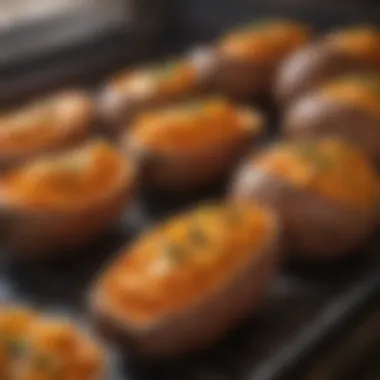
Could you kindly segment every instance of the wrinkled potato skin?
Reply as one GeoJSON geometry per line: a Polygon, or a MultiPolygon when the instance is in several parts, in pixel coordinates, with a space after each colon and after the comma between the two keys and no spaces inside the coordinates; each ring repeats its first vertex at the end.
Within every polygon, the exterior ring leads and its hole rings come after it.
{"type": "Polygon", "coordinates": [[[287,111],[284,116],[283,129],[285,136],[292,139],[301,138],[331,136],[347,139],[361,147],[373,160],[377,167],[380,167],[380,117],[360,109],[324,98],[321,94],[311,94],[295,102],[287,111]]]}
{"type": "Polygon", "coordinates": [[[259,303],[262,297],[269,289],[281,262],[279,233],[272,237],[261,254],[255,255],[250,263],[245,267],[244,271],[236,274],[234,281],[223,286],[216,292],[200,302],[158,321],[153,321],[149,327],[140,329],[125,325],[114,323],[105,308],[95,297],[91,297],[91,308],[97,325],[103,334],[124,347],[130,348],[141,355],[157,358],[162,358],[178,356],[197,350],[205,348],[218,339],[220,335],[233,328],[238,322],[246,317],[259,303]]]}
{"type": "Polygon", "coordinates": [[[298,50],[287,58],[280,66],[277,73],[274,85],[274,95],[279,105],[286,109],[293,102],[325,81],[349,72],[362,71],[375,71],[376,67],[370,63],[361,61],[353,57],[338,51],[322,41],[308,45],[298,50]]]}
{"type": "Polygon", "coordinates": [[[252,199],[273,208],[282,218],[286,240],[286,249],[291,256],[314,261],[328,261],[345,257],[362,243],[375,228],[378,212],[375,208],[367,212],[360,212],[347,209],[334,202],[326,200],[305,190],[295,188],[283,180],[263,171],[249,167],[244,167],[238,173],[231,190],[231,197],[238,199],[252,199]]]}

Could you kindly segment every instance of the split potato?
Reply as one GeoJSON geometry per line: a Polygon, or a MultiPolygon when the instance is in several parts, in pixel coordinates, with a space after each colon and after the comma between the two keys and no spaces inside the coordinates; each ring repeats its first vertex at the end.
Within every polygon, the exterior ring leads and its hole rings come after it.
{"type": "Polygon", "coordinates": [[[67,320],[43,316],[28,308],[3,304],[0,308],[0,373],[3,379],[28,380],[48,380],[52,379],[73,380],[101,380],[105,378],[107,368],[105,351],[97,341],[88,333],[83,331],[73,323],[67,320]]]}
{"type": "Polygon", "coordinates": [[[201,69],[209,88],[234,98],[242,99],[257,95],[269,93],[276,70],[280,62],[289,54],[307,42],[310,37],[309,28],[302,24],[288,20],[262,20],[232,31],[221,37],[214,47],[203,49],[194,54],[195,61],[201,69]]]}
{"type": "Polygon", "coordinates": [[[20,380],[49,380],[53,378],[58,378],[64,380],[102,380],[107,378],[107,373],[106,354],[97,341],[88,333],[84,331],[71,321],[55,317],[40,316],[32,325],[28,335],[26,337],[26,349],[23,355],[19,359],[16,371],[16,378],[20,380]]]}
{"type": "Polygon", "coordinates": [[[141,114],[124,134],[122,143],[128,156],[135,157],[140,163],[142,179],[151,188],[167,191],[190,191],[208,184],[228,173],[236,163],[247,151],[263,129],[264,119],[261,113],[255,110],[239,106],[223,98],[213,97],[141,114]]]}
{"type": "Polygon", "coordinates": [[[95,238],[116,218],[123,212],[123,208],[132,196],[135,180],[135,169],[132,163],[126,160],[123,154],[107,143],[99,140],[90,142],[78,148],[65,152],[37,159],[24,166],[9,172],[0,179],[0,218],[2,222],[1,236],[6,247],[18,256],[27,258],[54,257],[58,253],[63,254],[70,249],[74,249],[95,238]]]}
{"type": "Polygon", "coordinates": [[[320,39],[297,50],[286,59],[280,66],[277,73],[274,88],[274,92],[279,104],[285,107],[289,106],[293,101],[301,97],[323,82],[338,76],[355,71],[380,71],[380,31],[370,26],[357,26],[350,28],[332,32],[328,34],[320,39]]]}
{"type": "Polygon", "coordinates": [[[270,286],[281,261],[279,224],[276,215],[267,209],[250,203],[246,204],[206,204],[171,219],[141,237],[129,247],[124,250],[94,284],[90,296],[91,309],[102,332],[117,343],[133,349],[139,354],[160,358],[180,355],[206,347],[232,328],[255,308],[270,286]]]}
{"type": "Polygon", "coordinates": [[[30,309],[25,307],[15,306],[0,305],[0,379],[14,379],[14,372],[18,365],[21,356],[25,348],[26,342],[26,337],[29,333],[32,325],[36,317],[35,313],[30,309]]]}
{"type": "Polygon", "coordinates": [[[284,134],[290,138],[307,138],[329,136],[335,136],[347,139],[357,144],[371,157],[376,165],[380,166],[380,73],[375,75],[361,74],[349,75],[337,78],[320,86],[310,93],[292,104],[285,114],[283,124],[284,134]]]}
{"type": "Polygon", "coordinates": [[[185,99],[200,93],[203,85],[201,77],[197,67],[191,60],[185,59],[174,59],[163,62],[139,68],[127,70],[117,75],[108,82],[101,91],[98,102],[100,117],[107,132],[113,135],[118,135],[131,120],[142,111],[155,108],[185,99]]]}
{"type": "Polygon", "coordinates": [[[371,162],[361,150],[338,139],[327,138],[323,139],[308,140],[278,143],[259,154],[248,159],[239,171],[233,183],[232,192],[233,199],[250,200],[273,207],[281,215],[284,226],[287,248],[292,255],[307,259],[320,260],[336,259],[347,255],[364,242],[376,226],[378,214],[378,176],[371,162]]]}
{"type": "Polygon", "coordinates": [[[0,114],[0,169],[7,169],[23,163],[37,156],[52,152],[69,148],[84,141],[88,137],[93,117],[93,108],[91,98],[87,93],[77,90],[73,90],[56,94],[49,97],[39,99],[18,108],[0,114]]]}

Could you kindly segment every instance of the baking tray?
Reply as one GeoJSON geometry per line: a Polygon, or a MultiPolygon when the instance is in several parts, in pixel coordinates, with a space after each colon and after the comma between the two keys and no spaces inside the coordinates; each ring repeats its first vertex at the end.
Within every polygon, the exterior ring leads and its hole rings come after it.
{"type": "MultiPolygon", "coordinates": [[[[260,308],[239,327],[212,347],[198,354],[174,361],[154,362],[127,356],[120,356],[110,380],[118,379],[143,380],[158,379],[205,380],[273,380],[283,378],[340,330],[361,314],[380,293],[380,257],[378,253],[380,245],[377,237],[373,236],[370,243],[345,261],[326,264],[310,265],[290,262],[285,265],[260,308]]],[[[0,299],[23,301],[34,304],[48,311],[60,311],[86,323],[85,300],[88,286],[101,267],[123,245],[131,241],[137,234],[176,212],[204,200],[222,196],[227,183],[223,182],[190,197],[168,198],[142,190],[137,200],[125,213],[124,217],[105,235],[92,245],[71,254],[69,258],[58,263],[24,263],[15,261],[4,252],[0,257],[0,299]]],[[[206,40],[222,30],[249,19],[264,15],[292,15],[291,11],[276,7],[258,10],[251,2],[235,1],[230,21],[224,11],[217,12],[225,1],[213,0],[206,2],[199,0],[186,1],[179,0],[173,9],[173,15],[163,49],[168,50],[189,46],[200,40],[206,40]],[[174,39],[172,29],[177,27],[174,39]]],[[[337,13],[321,8],[317,11],[304,8],[303,13],[297,8],[293,15],[310,22],[315,15],[315,26],[324,28],[332,26],[335,18],[339,24],[354,22],[360,18],[374,22],[374,13],[367,14],[337,13]]],[[[44,86],[46,79],[40,76],[33,86],[44,86]]],[[[270,133],[276,132],[276,124],[272,123],[270,133]]],[[[27,86],[19,92],[29,90],[27,86]]],[[[119,64],[128,64],[121,60],[119,64]]]]}

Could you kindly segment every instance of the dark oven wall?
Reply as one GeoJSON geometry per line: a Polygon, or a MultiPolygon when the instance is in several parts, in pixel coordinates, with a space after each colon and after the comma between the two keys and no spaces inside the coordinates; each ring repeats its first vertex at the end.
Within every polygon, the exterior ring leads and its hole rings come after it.
{"type": "Polygon", "coordinates": [[[379,0],[289,0],[172,0],[172,5],[170,38],[174,37],[178,45],[208,40],[213,38],[221,32],[238,24],[243,23],[255,18],[280,16],[297,18],[318,26],[324,29],[332,26],[356,23],[372,23],[380,25],[380,4],[379,0]]]}

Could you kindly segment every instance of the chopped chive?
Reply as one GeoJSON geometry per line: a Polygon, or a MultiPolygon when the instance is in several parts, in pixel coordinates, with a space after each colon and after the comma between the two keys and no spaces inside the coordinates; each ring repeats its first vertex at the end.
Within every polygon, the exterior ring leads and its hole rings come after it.
{"type": "Polygon", "coordinates": [[[195,224],[191,224],[189,230],[189,238],[191,242],[196,244],[197,246],[204,245],[207,241],[206,235],[205,235],[203,230],[201,229],[199,225],[195,224]]]}
{"type": "Polygon", "coordinates": [[[50,356],[43,354],[38,354],[34,356],[33,361],[33,367],[37,370],[43,372],[49,372],[54,371],[54,372],[58,371],[59,367],[57,361],[50,357],[50,356]]]}
{"type": "Polygon", "coordinates": [[[8,340],[6,344],[8,355],[13,358],[17,358],[20,357],[25,350],[25,342],[20,340],[8,340]]]}
{"type": "Polygon", "coordinates": [[[165,254],[171,261],[179,264],[185,261],[187,256],[185,251],[184,250],[180,245],[170,244],[165,247],[165,254]]]}

